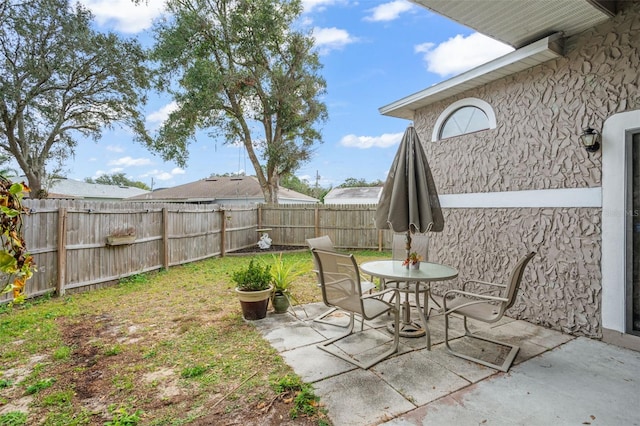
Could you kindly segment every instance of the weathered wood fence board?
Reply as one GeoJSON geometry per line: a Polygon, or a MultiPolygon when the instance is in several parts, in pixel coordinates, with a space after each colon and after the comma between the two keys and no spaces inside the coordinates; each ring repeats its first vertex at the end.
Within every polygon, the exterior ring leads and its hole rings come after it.
{"type": "Polygon", "coordinates": [[[376,205],[369,204],[363,205],[320,205],[298,204],[265,204],[259,208],[259,222],[261,227],[273,229],[269,233],[275,244],[306,246],[305,239],[323,235],[329,235],[336,247],[346,249],[371,249],[378,250],[390,248],[391,244],[391,232],[387,230],[381,231],[375,228],[375,217],[376,205]]]}
{"type": "MultiPolygon", "coordinates": [[[[158,203],[102,202],[74,200],[25,200],[25,205],[32,213],[24,218],[24,232],[27,246],[37,265],[37,271],[27,283],[26,294],[31,297],[54,292],[62,296],[67,290],[92,289],[128,276],[216,256],[255,245],[259,237],[258,229],[268,228],[274,244],[306,247],[306,238],[329,234],[337,247],[347,249],[386,249],[390,247],[390,231],[379,231],[374,227],[375,205],[320,205],[298,204],[231,206],[158,203]],[[135,229],[135,242],[128,244],[111,246],[107,244],[107,236],[125,228],[135,229]]],[[[10,301],[10,295],[3,295],[0,302],[10,301]]]]}

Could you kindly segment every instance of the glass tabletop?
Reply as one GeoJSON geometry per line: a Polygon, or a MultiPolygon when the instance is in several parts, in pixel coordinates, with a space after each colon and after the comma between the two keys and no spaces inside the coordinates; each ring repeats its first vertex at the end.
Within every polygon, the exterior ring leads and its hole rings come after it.
{"type": "Polygon", "coordinates": [[[420,262],[420,269],[409,269],[402,265],[402,261],[396,260],[382,260],[366,262],[360,265],[360,270],[366,274],[388,279],[406,281],[436,281],[453,279],[459,275],[456,269],[446,265],[429,262],[420,262]]]}

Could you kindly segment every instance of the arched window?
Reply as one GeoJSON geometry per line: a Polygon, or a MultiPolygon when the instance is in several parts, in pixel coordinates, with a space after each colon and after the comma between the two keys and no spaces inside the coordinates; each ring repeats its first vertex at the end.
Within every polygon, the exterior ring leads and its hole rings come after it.
{"type": "Polygon", "coordinates": [[[444,139],[459,135],[466,134],[482,130],[496,128],[496,123],[495,114],[491,106],[485,101],[475,98],[466,98],[455,102],[445,109],[440,115],[434,127],[432,137],[432,141],[444,139]]]}

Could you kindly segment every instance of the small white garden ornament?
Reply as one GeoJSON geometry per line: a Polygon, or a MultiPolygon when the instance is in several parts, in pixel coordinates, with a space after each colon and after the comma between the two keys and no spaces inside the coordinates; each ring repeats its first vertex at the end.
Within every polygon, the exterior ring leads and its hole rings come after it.
{"type": "Polygon", "coordinates": [[[263,233],[257,243],[260,249],[268,249],[270,248],[272,243],[272,239],[269,237],[267,233],[263,233]]]}

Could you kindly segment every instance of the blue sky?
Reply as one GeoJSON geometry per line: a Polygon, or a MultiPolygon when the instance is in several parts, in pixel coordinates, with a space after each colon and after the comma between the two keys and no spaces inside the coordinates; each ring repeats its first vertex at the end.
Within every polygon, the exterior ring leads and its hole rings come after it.
{"type": "MultiPolygon", "coordinates": [[[[322,127],[323,143],[318,146],[311,161],[301,167],[295,174],[313,185],[318,174],[321,187],[337,186],[348,178],[384,180],[405,128],[411,123],[406,120],[382,116],[378,108],[509,52],[510,48],[405,0],[386,1],[304,0],[305,11],[299,25],[312,30],[323,67],[322,73],[327,83],[327,93],[323,99],[328,108],[329,119],[322,127]]],[[[90,140],[80,141],[74,157],[65,164],[64,175],[79,180],[122,171],[129,179],[142,181],[155,188],[175,186],[204,178],[213,173],[255,173],[242,147],[224,145],[211,139],[204,132],[190,146],[188,164],[183,168],[163,160],[135,142],[128,129],[116,129],[105,132],[97,143],[90,140]]],[[[144,6],[136,6],[129,0],[80,0],[95,13],[97,29],[116,31],[127,37],[139,37],[141,41],[148,43],[152,21],[162,13],[162,0],[149,0],[144,6]]],[[[157,129],[172,107],[169,95],[152,93],[145,108],[148,129],[157,129]]]]}

